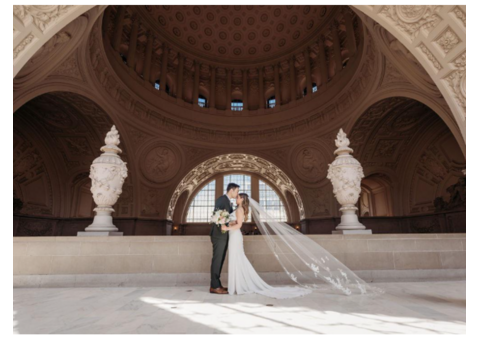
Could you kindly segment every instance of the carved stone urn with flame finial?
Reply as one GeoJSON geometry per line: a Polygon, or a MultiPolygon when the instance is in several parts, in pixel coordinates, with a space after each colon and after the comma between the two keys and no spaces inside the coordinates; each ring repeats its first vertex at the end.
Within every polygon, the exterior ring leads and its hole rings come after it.
{"type": "Polygon", "coordinates": [[[117,201],[122,191],[122,187],[128,172],[125,162],[121,159],[119,155],[122,151],[118,146],[120,142],[120,137],[115,125],[111,129],[107,134],[105,140],[106,144],[100,149],[103,153],[92,162],[90,169],[90,177],[92,181],[91,191],[94,200],[97,206],[94,210],[96,213],[92,224],[87,227],[84,232],[79,232],[78,235],[88,234],[93,235],[101,234],[104,235],[123,235],[123,232],[118,232],[118,228],[113,224],[112,215],[114,211],[113,206],[117,201]]]}
{"type": "Polygon", "coordinates": [[[336,198],[341,205],[340,212],[342,213],[341,218],[341,222],[332,233],[371,233],[371,230],[366,230],[365,226],[359,222],[356,212],[358,209],[356,205],[360,195],[361,189],[361,181],[364,176],[362,165],[350,154],[354,152],[349,146],[350,142],[342,128],[340,130],[335,141],[337,148],[334,153],[337,157],[329,166],[327,178],[332,182],[333,188],[333,192],[336,198]]]}

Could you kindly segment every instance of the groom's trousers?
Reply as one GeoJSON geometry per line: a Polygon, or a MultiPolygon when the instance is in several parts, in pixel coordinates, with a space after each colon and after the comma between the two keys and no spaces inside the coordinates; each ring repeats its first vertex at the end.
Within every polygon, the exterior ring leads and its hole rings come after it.
{"type": "Polygon", "coordinates": [[[220,279],[220,275],[226,255],[228,246],[228,237],[217,238],[211,236],[211,239],[213,247],[213,253],[211,265],[211,279],[210,288],[219,288],[221,285],[220,279]]]}

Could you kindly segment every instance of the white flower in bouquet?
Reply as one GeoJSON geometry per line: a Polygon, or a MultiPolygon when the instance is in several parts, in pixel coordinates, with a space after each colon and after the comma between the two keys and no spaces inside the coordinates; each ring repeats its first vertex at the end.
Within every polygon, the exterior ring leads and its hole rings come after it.
{"type": "MultiPolygon", "coordinates": [[[[225,210],[215,210],[211,218],[211,223],[217,224],[216,225],[217,227],[221,227],[221,225],[226,224],[230,222],[230,213],[225,210]]],[[[224,233],[227,231],[223,230],[222,229],[222,233],[224,233]]]]}

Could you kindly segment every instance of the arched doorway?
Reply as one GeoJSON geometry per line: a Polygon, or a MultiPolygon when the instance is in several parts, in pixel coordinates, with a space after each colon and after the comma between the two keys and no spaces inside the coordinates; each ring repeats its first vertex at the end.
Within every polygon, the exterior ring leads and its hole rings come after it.
{"type": "MultiPolygon", "coordinates": [[[[14,173],[14,198],[22,202],[22,208],[14,213],[20,227],[17,235],[27,235],[31,233],[50,235],[75,235],[77,230],[83,230],[91,220],[94,205],[90,188],[89,172],[91,163],[100,153],[100,147],[105,144],[105,135],[111,128],[114,123],[109,114],[88,97],[72,92],[53,91],[41,94],[28,101],[17,109],[13,117],[14,151],[13,163],[14,173]]],[[[133,214],[133,170],[127,178],[124,188],[124,194],[114,207],[116,217],[129,216],[133,214]]],[[[129,153],[125,141],[121,146],[123,150],[122,157],[128,161],[129,153]]]]}

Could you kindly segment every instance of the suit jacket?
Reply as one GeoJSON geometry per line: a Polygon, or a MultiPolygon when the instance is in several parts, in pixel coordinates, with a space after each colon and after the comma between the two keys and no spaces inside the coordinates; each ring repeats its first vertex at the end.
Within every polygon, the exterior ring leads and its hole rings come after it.
{"type": "MultiPolygon", "coordinates": [[[[225,210],[231,213],[233,212],[233,208],[231,204],[231,202],[227,195],[223,195],[217,199],[216,198],[214,211],[219,210],[225,210]]],[[[224,233],[222,233],[221,228],[216,225],[217,224],[211,223],[211,229],[210,236],[214,238],[228,239],[228,232],[224,233]]]]}

